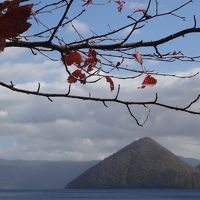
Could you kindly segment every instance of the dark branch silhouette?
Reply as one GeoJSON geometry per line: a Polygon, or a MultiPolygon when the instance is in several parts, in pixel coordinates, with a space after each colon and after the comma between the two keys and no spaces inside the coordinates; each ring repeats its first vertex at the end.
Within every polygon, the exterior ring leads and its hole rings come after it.
{"type": "MultiPolygon", "coordinates": [[[[118,11],[125,12],[123,6],[123,2],[109,1],[104,0],[100,1],[93,1],[57,0],[51,1],[37,2],[30,0],[21,0],[20,4],[26,5],[27,3],[34,4],[33,9],[34,10],[29,19],[30,23],[35,22],[40,25],[36,31],[30,28],[28,33],[24,32],[19,34],[15,37],[8,37],[5,43],[5,48],[9,48],[14,47],[30,49],[35,57],[39,53],[54,62],[57,60],[50,57],[49,52],[56,52],[60,54],[60,59],[66,71],[66,76],[68,76],[68,84],[66,81],[66,87],[69,85],[68,91],[63,93],[45,93],[41,91],[41,83],[39,83],[35,91],[19,88],[11,81],[10,83],[0,82],[1,86],[13,91],[20,93],[46,97],[51,101],[55,98],[68,98],[100,102],[107,107],[108,102],[118,103],[126,107],[128,112],[139,126],[143,126],[150,116],[150,110],[149,106],[156,106],[177,111],[180,111],[196,115],[200,115],[200,111],[192,110],[192,106],[200,100],[200,93],[185,106],[178,105],[174,106],[160,102],[157,93],[155,99],[148,101],[127,101],[120,98],[120,85],[117,90],[114,88],[115,80],[123,80],[136,79],[142,75],[146,75],[141,87],[144,88],[149,84],[153,85],[159,84],[154,77],[161,76],[184,79],[193,77],[198,75],[198,72],[191,75],[182,76],[177,74],[164,73],[146,69],[143,64],[143,61],[148,60],[167,62],[174,62],[178,61],[185,62],[200,62],[200,55],[188,55],[179,50],[170,52],[163,53],[160,48],[173,41],[182,38],[183,42],[186,35],[200,34],[200,27],[198,27],[198,20],[196,16],[192,16],[193,20],[188,27],[178,31],[171,31],[171,33],[155,40],[148,40],[144,37],[143,40],[135,41],[132,37],[135,32],[144,29],[148,23],[155,20],[159,20],[164,17],[172,17],[183,22],[187,20],[185,16],[178,15],[178,12],[189,7],[190,4],[195,3],[191,0],[187,1],[169,11],[164,12],[160,12],[159,0],[148,0],[145,8],[137,8],[131,13],[127,13],[127,21],[122,25],[113,30],[109,24],[109,30],[103,33],[97,33],[93,30],[90,30],[90,36],[82,36],[78,29],[72,24],[83,15],[87,15],[88,10],[94,7],[112,5],[118,7],[118,11]],[[105,78],[112,90],[116,90],[116,94],[114,98],[105,98],[93,97],[93,95],[86,96],[72,95],[71,90],[71,85],[79,82],[82,84],[95,84],[105,78]],[[134,114],[132,107],[142,105],[148,112],[144,122],[140,122],[134,114]],[[70,24],[78,36],[75,41],[69,41],[67,37],[63,37],[61,33],[70,24]],[[130,60],[138,62],[141,66],[141,71],[132,67],[122,65],[126,60],[130,60]],[[60,17],[56,24],[49,22],[42,22],[43,16],[48,17],[54,14],[60,17]],[[149,53],[138,53],[140,48],[148,49],[149,53]],[[125,30],[129,30],[125,36],[118,36],[125,30]],[[74,65],[75,72],[71,70],[70,65],[74,65]],[[116,63],[114,59],[122,60],[116,63]]],[[[10,10],[4,10],[0,11],[4,14],[10,10]]],[[[0,40],[2,36],[0,33],[0,40]]]]}

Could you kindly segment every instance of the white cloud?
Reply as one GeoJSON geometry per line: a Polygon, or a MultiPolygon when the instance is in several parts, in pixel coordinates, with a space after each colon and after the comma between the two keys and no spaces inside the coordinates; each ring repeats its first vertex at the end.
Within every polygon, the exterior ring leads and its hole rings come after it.
{"type": "Polygon", "coordinates": [[[5,49],[1,54],[1,61],[4,60],[8,59],[7,60],[15,59],[19,57],[28,52],[28,50],[23,48],[9,47],[11,48],[5,48],[5,49]]]}
{"type": "Polygon", "coordinates": [[[52,81],[58,79],[64,78],[65,71],[63,66],[62,66],[61,62],[55,62],[53,63],[47,60],[42,60],[42,61],[34,63],[29,61],[25,62],[17,61],[19,62],[14,63],[10,61],[5,61],[7,62],[2,61],[1,63],[0,76],[0,80],[3,81],[8,82],[12,81],[15,83],[20,81],[21,82],[32,82],[36,81],[36,82],[45,80],[46,81],[52,81]]]}
{"type": "Polygon", "coordinates": [[[148,5],[144,3],[134,2],[127,2],[127,7],[133,10],[141,9],[145,9],[147,6],[148,5]]]}
{"type": "MultiPolygon", "coordinates": [[[[127,35],[128,34],[132,31],[132,27],[129,27],[127,28],[122,31],[122,35],[123,34],[127,35]]],[[[134,35],[139,35],[141,33],[141,29],[138,29],[134,30],[135,31],[131,34],[134,35]]]]}
{"type": "MultiPolygon", "coordinates": [[[[100,103],[82,101],[70,99],[53,99],[52,103],[46,98],[32,96],[14,93],[4,88],[0,88],[0,130],[1,128],[0,158],[18,159],[16,158],[27,159],[68,160],[80,160],[101,159],[116,151],[138,138],[146,136],[152,137],[171,150],[175,153],[192,157],[200,158],[198,154],[200,150],[199,121],[199,117],[168,110],[153,106],[151,108],[151,115],[144,128],[138,127],[127,111],[126,106],[108,103],[108,109],[100,103]],[[2,143],[7,144],[2,146],[2,143]]],[[[159,96],[158,101],[183,106],[188,102],[195,98],[199,90],[200,80],[199,76],[192,79],[180,79],[161,77],[157,77],[158,83],[155,87],[142,90],[136,88],[140,86],[144,76],[135,80],[121,81],[121,90],[119,97],[123,99],[135,100],[151,100],[155,98],[155,94],[157,91],[159,96]]],[[[40,62],[32,63],[30,59],[28,63],[4,63],[0,70],[1,79],[13,80],[17,77],[18,80],[26,78],[22,83],[18,81],[17,86],[36,90],[38,78],[41,82],[41,91],[55,91],[66,92],[68,87],[66,81],[65,72],[61,63],[52,63],[44,60],[40,62]]],[[[90,92],[92,96],[96,95],[101,97],[106,96],[114,97],[116,91],[111,93],[108,83],[103,79],[100,84],[84,85],[86,86],[76,84],[72,86],[72,94],[87,94],[90,92]]],[[[134,113],[140,120],[144,120],[148,111],[143,107],[138,108],[133,105],[132,109],[134,113]]],[[[200,103],[197,103],[196,109],[200,109],[200,103]]],[[[195,71],[194,69],[186,73],[191,73],[195,71]]]]}
{"type": "Polygon", "coordinates": [[[4,119],[8,117],[8,113],[6,111],[0,110],[0,119],[4,119]]]}
{"type": "Polygon", "coordinates": [[[79,31],[77,32],[81,34],[85,33],[89,33],[90,29],[89,25],[87,23],[83,22],[82,22],[79,20],[75,20],[68,26],[67,30],[68,28],[68,31],[73,32],[79,31]]]}

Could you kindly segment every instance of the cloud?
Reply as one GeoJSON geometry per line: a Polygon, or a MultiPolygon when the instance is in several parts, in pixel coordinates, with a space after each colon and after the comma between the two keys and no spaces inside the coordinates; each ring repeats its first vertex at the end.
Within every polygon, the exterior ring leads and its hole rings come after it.
{"type": "Polygon", "coordinates": [[[60,73],[59,71],[63,70],[64,72],[64,68],[60,68],[60,63],[58,64],[54,63],[52,66],[52,62],[43,60],[37,63],[29,62],[21,62],[21,61],[14,63],[10,61],[2,61],[1,64],[0,77],[1,81],[8,81],[6,82],[15,81],[23,81],[27,82],[34,81],[40,81],[44,80],[46,81],[50,79],[54,79],[61,74],[60,73]]]}
{"type": "Polygon", "coordinates": [[[1,53],[1,61],[3,60],[7,60],[5,59],[10,60],[15,59],[20,57],[24,54],[28,52],[28,50],[26,49],[14,47],[9,47],[11,48],[4,48],[6,49],[2,52],[1,53]]]}
{"type": "MultiPolygon", "coordinates": [[[[129,27],[125,29],[122,31],[122,34],[128,35],[132,30],[133,27],[129,27]]],[[[134,30],[135,31],[131,34],[134,35],[139,35],[141,33],[141,29],[138,29],[134,30]]]]}
{"type": "Polygon", "coordinates": [[[79,20],[73,20],[73,22],[68,26],[67,30],[71,32],[76,32],[76,31],[81,34],[85,33],[89,33],[90,29],[89,25],[86,23],[82,22],[79,20]]]}
{"type": "Polygon", "coordinates": [[[8,113],[6,111],[0,110],[0,118],[1,120],[7,118],[8,117],[8,113]]]}
{"type": "MultiPolygon", "coordinates": [[[[113,103],[107,103],[108,109],[102,103],[94,102],[89,102],[71,99],[53,99],[52,103],[46,98],[32,96],[14,93],[4,88],[0,88],[0,127],[1,131],[0,140],[0,158],[15,159],[35,159],[58,160],[88,160],[101,159],[115,152],[136,139],[146,136],[153,138],[171,150],[175,153],[186,156],[200,158],[198,153],[200,150],[199,121],[199,117],[196,116],[168,110],[160,107],[150,106],[151,114],[147,122],[143,128],[138,127],[133,119],[128,112],[126,106],[120,105],[113,103]]],[[[44,60],[34,63],[30,60],[26,62],[18,62],[14,63],[2,61],[2,66],[0,70],[0,78],[7,81],[16,80],[18,87],[27,88],[37,90],[38,79],[41,83],[41,91],[53,91],[66,92],[68,88],[66,81],[66,74],[61,62],[51,62],[44,60]]],[[[143,100],[151,100],[155,98],[156,91],[159,96],[158,101],[175,105],[184,106],[195,98],[199,90],[200,80],[199,76],[192,79],[181,79],[161,77],[157,77],[158,83],[155,87],[138,90],[137,87],[140,86],[144,76],[134,80],[120,81],[121,87],[119,98],[123,99],[136,101],[143,100]]],[[[92,96],[107,97],[114,97],[117,93],[110,91],[109,85],[104,79],[99,84],[73,85],[71,89],[72,94],[87,94],[90,92],[92,96]]],[[[132,110],[139,120],[144,120],[149,110],[142,106],[138,107],[132,105],[132,110]]],[[[194,73],[197,69],[193,69],[187,72],[176,73],[178,74],[187,74],[194,73]]],[[[200,103],[197,103],[193,108],[200,110],[200,103]]]]}
{"type": "Polygon", "coordinates": [[[133,10],[140,9],[145,9],[147,6],[148,5],[144,3],[134,2],[127,2],[127,7],[133,10]]]}

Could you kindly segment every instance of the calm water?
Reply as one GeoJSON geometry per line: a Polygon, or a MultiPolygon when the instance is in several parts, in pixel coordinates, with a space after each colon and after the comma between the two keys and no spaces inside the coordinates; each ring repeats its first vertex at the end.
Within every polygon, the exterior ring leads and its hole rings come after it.
{"type": "Polygon", "coordinates": [[[107,190],[27,190],[0,190],[0,200],[84,200],[121,200],[200,200],[200,190],[138,190],[114,190],[111,189],[107,190]]]}

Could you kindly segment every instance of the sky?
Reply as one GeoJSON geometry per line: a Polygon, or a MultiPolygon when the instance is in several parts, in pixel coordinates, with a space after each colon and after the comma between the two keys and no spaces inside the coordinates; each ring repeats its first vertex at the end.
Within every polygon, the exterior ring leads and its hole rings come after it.
{"type": "MultiPolygon", "coordinates": [[[[177,112],[154,106],[150,106],[151,112],[147,122],[142,128],[137,125],[124,106],[113,103],[108,103],[108,108],[99,103],[61,98],[54,98],[52,103],[47,98],[21,94],[10,91],[5,88],[0,87],[0,158],[9,159],[44,160],[95,160],[102,159],[137,139],[144,137],[151,137],[174,153],[182,156],[200,159],[200,116],[196,116],[185,113],[177,112]]],[[[7,48],[0,55],[0,81],[13,82],[19,87],[37,90],[38,81],[41,85],[41,91],[53,91],[62,92],[68,90],[67,76],[59,54],[52,54],[52,57],[60,60],[54,62],[39,54],[34,57],[28,49],[18,48],[7,48]]],[[[198,95],[200,90],[200,75],[190,79],[181,79],[157,76],[158,82],[156,86],[138,90],[143,78],[126,81],[118,81],[121,85],[121,91],[119,97],[137,100],[152,100],[158,92],[159,101],[173,105],[185,105],[198,95]]],[[[147,0],[126,0],[122,13],[118,13],[115,3],[104,6],[89,5],[85,13],[73,23],[77,30],[85,37],[91,34],[90,29],[94,30],[99,33],[105,32],[110,23],[114,28],[125,22],[127,14],[137,7],[141,8],[146,6],[147,0]]],[[[174,32],[192,26],[193,13],[197,15],[197,26],[200,21],[199,10],[200,2],[194,0],[192,4],[176,14],[187,16],[185,23],[174,17],[166,18],[147,24],[144,29],[136,32],[130,40],[139,41],[142,37],[145,41],[157,39],[174,32]]],[[[171,63],[157,62],[145,60],[145,66],[158,72],[175,73],[179,75],[189,75],[200,71],[200,62],[182,62],[171,63]]],[[[191,55],[199,55],[198,43],[200,38],[199,33],[170,43],[160,48],[162,52],[181,50],[191,55]]],[[[88,85],[73,84],[72,89],[72,94],[90,94],[104,97],[113,97],[116,91],[110,92],[109,86],[104,80],[98,84],[88,85]]],[[[181,4],[182,0],[167,1],[158,0],[160,12],[164,12],[181,4]]],[[[76,40],[77,36],[72,27],[68,25],[62,30],[67,40],[72,41],[76,40]]],[[[144,120],[149,111],[142,107],[131,107],[132,110],[139,120],[144,120]]],[[[38,27],[34,20],[30,21],[33,25],[27,34],[36,33],[38,27]]],[[[52,15],[50,19],[43,17],[43,23],[56,22],[56,17],[52,15]]],[[[192,107],[196,110],[200,110],[200,101],[192,107]]],[[[139,68],[138,64],[134,61],[126,62],[139,68]]],[[[153,49],[140,49],[141,52],[147,52],[153,49]]],[[[69,17],[75,15],[72,10],[69,17]]],[[[81,4],[80,0],[75,2],[81,4]]],[[[75,11],[79,10],[74,6],[75,11]]]]}

